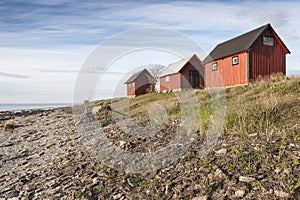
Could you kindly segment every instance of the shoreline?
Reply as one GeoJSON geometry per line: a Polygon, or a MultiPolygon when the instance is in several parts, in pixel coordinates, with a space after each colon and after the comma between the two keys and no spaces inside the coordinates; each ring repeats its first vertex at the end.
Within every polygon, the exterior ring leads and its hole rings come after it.
{"type": "Polygon", "coordinates": [[[59,104],[53,103],[38,103],[26,104],[22,103],[16,104],[11,104],[3,103],[1,104],[0,105],[0,113],[2,112],[6,112],[10,111],[15,112],[20,112],[30,110],[39,110],[37,109],[43,110],[47,110],[56,108],[71,107],[72,105],[72,103],[57,103],[59,104]],[[5,107],[7,107],[7,110],[5,110],[5,107]]]}

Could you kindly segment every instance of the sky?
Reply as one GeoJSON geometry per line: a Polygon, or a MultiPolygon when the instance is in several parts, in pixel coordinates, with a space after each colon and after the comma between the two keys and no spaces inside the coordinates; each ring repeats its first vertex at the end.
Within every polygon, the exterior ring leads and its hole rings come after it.
{"type": "MultiPolygon", "coordinates": [[[[300,59],[300,3],[292,0],[280,1],[166,1],[155,0],[151,1],[124,1],[118,0],[114,1],[44,0],[35,1],[29,0],[0,0],[0,103],[72,103],[77,79],[80,71],[87,62],[93,52],[107,41],[117,38],[124,33],[134,30],[152,27],[166,29],[183,35],[196,43],[207,54],[219,43],[266,24],[270,23],[292,53],[287,56],[287,75],[300,75],[300,69],[298,64],[300,59]]],[[[126,54],[111,62],[110,66],[102,75],[98,81],[95,94],[91,99],[103,99],[112,97],[116,86],[120,83],[140,66],[148,64],[158,64],[166,65],[177,60],[180,56],[157,49],[137,51],[126,54]]],[[[144,38],[136,38],[141,41],[144,38]]],[[[119,95],[125,95],[125,87],[124,93],[119,95]]]]}

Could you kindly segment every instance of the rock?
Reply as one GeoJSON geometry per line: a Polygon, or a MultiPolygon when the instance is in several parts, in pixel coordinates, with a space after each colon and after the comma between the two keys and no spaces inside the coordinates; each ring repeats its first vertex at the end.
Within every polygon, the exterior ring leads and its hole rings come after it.
{"type": "Polygon", "coordinates": [[[250,137],[254,137],[258,135],[257,133],[253,133],[248,135],[250,137]]]}
{"type": "Polygon", "coordinates": [[[249,183],[255,181],[256,179],[252,177],[244,176],[240,176],[239,179],[240,182],[245,182],[249,183]]]}
{"type": "Polygon", "coordinates": [[[289,168],[285,168],[283,171],[283,173],[284,173],[288,175],[292,172],[291,171],[289,168]]]}
{"type": "Polygon", "coordinates": [[[216,169],[215,173],[214,174],[215,177],[222,178],[220,179],[226,178],[226,176],[221,169],[216,169]]]}
{"type": "Polygon", "coordinates": [[[208,198],[208,196],[204,195],[206,196],[201,196],[192,198],[192,200],[207,200],[208,198]]]}
{"type": "Polygon", "coordinates": [[[119,144],[121,147],[125,145],[126,143],[126,141],[120,141],[119,144]]]}
{"type": "Polygon", "coordinates": [[[245,190],[238,190],[236,191],[235,192],[235,196],[238,197],[243,197],[245,194],[245,190]]]}
{"type": "Polygon", "coordinates": [[[127,181],[128,185],[133,188],[133,187],[137,187],[135,186],[137,185],[135,180],[132,178],[128,178],[127,181]]]}
{"type": "Polygon", "coordinates": [[[92,180],[94,185],[98,184],[99,182],[98,178],[93,178],[93,180],[92,180]]]}
{"type": "Polygon", "coordinates": [[[273,171],[277,174],[279,174],[281,171],[281,169],[276,169],[273,171]]]}
{"type": "Polygon", "coordinates": [[[295,147],[295,144],[291,143],[288,145],[291,147],[295,147]]]}
{"type": "Polygon", "coordinates": [[[17,197],[12,197],[14,198],[10,198],[7,200],[19,200],[19,198],[17,197]]]}
{"type": "Polygon", "coordinates": [[[34,189],[35,189],[35,185],[32,183],[28,184],[27,184],[25,189],[27,190],[25,191],[30,191],[34,189]]]}
{"type": "Polygon", "coordinates": [[[122,193],[120,193],[118,194],[113,196],[113,199],[115,200],[120,199],[124,199],[121,197],[123,197],[122,193]]]}
{"type": "Polygon", "coordinates": [[[225,148],[221,148],[223,149],[220,149],[215,152],[217,156],[218,155],[225,155],[227,153],[227,149],[225,148]]]}
{"type": "Polygon", "coordinates": [[[287,193],[283,191],[278,190],[274,190],[274,194],[278,197],[283,198],[288,198],[289,197],[289,193],[287,193]]]}

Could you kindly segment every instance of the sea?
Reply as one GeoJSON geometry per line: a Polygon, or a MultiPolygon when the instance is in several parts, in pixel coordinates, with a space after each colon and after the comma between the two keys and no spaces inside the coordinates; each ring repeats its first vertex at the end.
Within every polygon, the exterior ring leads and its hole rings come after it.
{"type": "Polygon", "coordinates": [[[54,103],[50,104],[42,103],[23,104],[19,103],[21,104],[0,104],[0,111],[17,111],[33,109],[48,109],[62,107],[67,107],[73,105],[70,103],[54,103]]]}

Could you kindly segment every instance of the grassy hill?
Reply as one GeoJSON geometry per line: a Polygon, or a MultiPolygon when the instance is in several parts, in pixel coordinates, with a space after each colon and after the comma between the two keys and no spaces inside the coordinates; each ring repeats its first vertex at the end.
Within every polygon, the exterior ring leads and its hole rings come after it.
{"type": "MultiPolygon", "coordinates": [[[[131,195],[138,194],[138,198],[159,199],[168,199],[172,198],[191,199],[198,196],[204,199],[223,199],[237,197],[242,197],[246,199],[256,199],[299,198],[300,192],[300,77],[287,78],[280,76],[274,76],[267,80],[262,79],[252,84],[233,87],[225,89],[226,107],[226,112],[224,128],[216,146],[201,159],[197,155],[212,118],[212,101],[208,90],[196,90],[195,93],[198,99],[200,107],[199,113],[199,135],[185,155],[169,166],[154,173],[146,174],[136,174],[132,175],[138,183],[130,190],[131,195]]],[[[181,119],[181,107],[176,97],[177,93],[157,93],[149,94],[130,99],[130,115],[137,123],[144,124],[149,120],[148,109],[154,105],[160,105],[164,107],[169,119],[181,119]]],[[[108,105],[111,101],[96,101],[97,105],[108,105]]],[[[126,150],[132,150],[129,145],[126,150]]]]}

